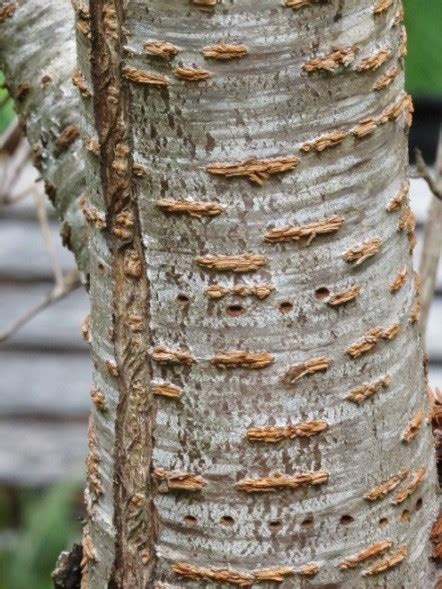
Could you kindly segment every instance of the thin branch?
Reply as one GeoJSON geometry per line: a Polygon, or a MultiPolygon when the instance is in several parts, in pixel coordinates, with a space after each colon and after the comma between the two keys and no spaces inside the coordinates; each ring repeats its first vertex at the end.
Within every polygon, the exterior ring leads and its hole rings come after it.
{"type": "Polygon", "coordinates": [[[442,246],[442,201],[440,200],[442,192],[442,129],[439,135],[439,141],[435,167],[435,175],[434,179],[429,173],[428,169],[423,161],[422,155],[417,152],[416,157],[417,164],[420,171],[425,173],[427,177],[422,176],[427,182],[434,197],[432,197],[428,215],[427,222],[425,226],[423,247],[420,265],[420,272],[422,281],[421,294],[421,315],[420,324],[422,336],[424,337],[427,325],[430,309],[434,294],[437,276],[437,272],[442,246]]]}
{"type": "Polygon", "coordinates": [[[442,187],[438,185],[439,181],[432,176],[420,150],[417,147],[415,151],[416,163],[416,171],[417,173],[415,177],[419,177],[425,180],[432,194],[440,200],[442,200],[442,187]]]}
{"type": "Polygon", "coordinates": [[[43,299],[26,311],[23,315],[18,318],[6,329],[0,332],[0,342],[3,342],[13,335],[23,326],[44,310],[53,304],[62,299],[81,285],[81,282],[77,270],[71,270],[64,275],[62,284],[54,286],[43,299]]]}

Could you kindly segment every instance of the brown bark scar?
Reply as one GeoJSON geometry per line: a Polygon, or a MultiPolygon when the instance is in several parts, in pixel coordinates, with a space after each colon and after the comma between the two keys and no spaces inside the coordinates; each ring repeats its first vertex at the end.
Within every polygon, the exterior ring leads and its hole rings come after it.
{"type": "Polygon", "coordinates": [[[268,426],[251,428],[246,431],[246,436],[249,440],[254,442],[277,443],[283,440],[299,438],[307,438],[318,434],[328,429],[329,426],[327,422],[322,420],[313,420],[279,427],[275,426],[268,426]]]}
{"type": "Polygon", "coordinates": [[[362,572],[362,576],[371,576],[380,574],[385,572],[393,568],[399,564],[404,560],[408,553],[408,548],[404,545],[395,551],[391,553],[384,558],[375,563],[370,567],[362,572]]]}
{"type": "Polygon", "coordinates": [[[206,293],[208,298],[217,300],[229,295],[235,295],[243,297],[249,296],[253,296],[261,300],[264,299],[270,295],[274,289],[274,285],[262,283],[264,284],[248,285],[236,285],[232,287],[225,287],[219,284],[214,284],[207,288],[206,293]]]}
{"type": "Polygon", "coordinates": [[[412,477],[409,483],[402,489],[398,491],[392,499],[391,504],[398,505],[402,503],[410,496],[415,492],[418,487],[424,480],[426,475],[426,467],[422,464],[416,472],[412,477]]]}
{"type": "Polygon", "coordinates": [[[367,240],[358,245],[354,246],[346,251],[342,255],[343,259],[348,263],[352,263],[356,266],[358,266],[364,262],[364,261],[378,253],[383,243],[381,238],[373,238],[368,240],[367,240]]]}
{"type": "Polygon", "coordinates": [[[327,304],[334,307],[340,305],[345,304],[355,299],[359,296],[360,292],[360,287],[354,286],[345,290],[337,292],[331,295],[329,299],[327,300],[327,304]]]}
{"type": "Polygon", "coordinates": [[[264,582],[273,582],[280,583],[284,581],[286,577],[294,575],[295,570],[291,567],[279,567],[277,568],[273,568],[261,569],[255,570],[253,574],[255,582],[259,583],[264,582]]]}
{"type": "Polygon", "coordinates": [[[91,414],[89,419],[88,434],[88,454],[86,460],[87,500],[88,498],[88,512],[92,509],[93,505],[97,502],[104,492],[99,470],[100,462],[101,462],[92,414],[91,414]]]}
{"type": "Polygon", "coordinates": [[[17,84],[17,85],[13,94],[16,101],[22,101],[27,96],[30,91],[31,87],[29,83],[24,81],[17,84]]]}
{"type": "Polygon", "coordinates": [[[408,180],[401,183],[400,189],[396,195],[392,197],[388,203],[386,208],[387,212],[392,212],[400,208],[407,198],[409,191],[409,187],[410,185],[408,180]]]}
{"type": "Polygon", "coordinates": [[[219,60],[229,60],[243,57],[249,53],[247,46],[240,44],[234,44],[221,42],[216,44],[203,47],[201,51],[202,55],[207,58],[211,58],[219,60]]]}
{"type": "Polygon", "coordinates": [[[379,392],[384,388],[389,388],[391,380],[389,376],[384,376],[371,383],[365,383],[352,389],[345,397],[348,401],[358,404],[360,404],[371,397],[379,392]]]}
{"type": "Polygon", "coordinates": [[[242,254],[244,255],[222,256],[210,255],[198,257],[195,260],[197,264],[205,268],[220,271],[247,272],[254,271],[266,264],[266,259],[263,255],[255,254],[242,254]]]}
{"type": "Polygon", "coordinates": [[[393,542],[388,539],[376,542],[364,549],[340,562],[339,567],[344,570],[347,570],[355,568],[361,563],[368,559],[372,558],[391,548],[393,546],[393,542]]]}
{"type": "Polygon", "coordinates": [[[317,4],[322,2],[322,0],[285,0],[284,2],[284,6],[288,8],[292,8],[293,10],[297,10],[304,7],[310,6],[314,4],[317,4]]]}
{"type": "Polygon", "coordinates": [[[195,6],[204,8],[205,7],[215,7],[217,3],[217,0],[192,0],[192,2],[195,6]]]}
{"type": "Polygon", "coordinates": [[[18,7],[16,2],[7,2],[7,3],[1,6],[0,9],[0,23],[2,23],[6,21],[6,19],[11,18],[14,14],[16,11],[18,7]]]}
{"type": "Polygon", "coordinates": [[[346,353],[354,359],[372,350],[378,343],[380,339],[391,340],[400,332],[400,323],[395,323],[386,328],[376,327],[370,330],[359,340],[346,349],[346,353]]]}
{"type": "Polygon", "coordinates": [[[114,221],[112,232],[113,234],[122,239],[128,240],[132,238],[133,234],[133,230],[134,222],[133,212],[129,210],[123,210],[116,215],[114,221]]]}
{"type": "Polygon", "coordinates": [[[442,558],[442,515],[439,516],[433,525],[431,530],[430,539],[433,545],[432,558],[437,561],[440,561],[442,558]]]}
{"type": "Polygon", "coordinates": [[[175,56],[179,51],[178,47],[169,42],[158,40],[149,40],[143,43],[143,48],[146,54],[151,55],[168,59],[175,56]]]}
{"type": "Polygon", "coordinates": [[[385,47],[362,59],[355,69],[359,72],[374,71],[380,67],[389,59],[392,54],[392,51],[390,47],[385,47]]]}
{"type": "Polygon", "coordinates": [[[82,320],[81,331],[83,340],[88,343],[91,343],[92,339],[91,335],[90,320],[90,314],[89,314],[82,320]]]}
{"type": "Polygon", "coordinates": [[[404,467],[395,475],[384,481],[370,490],[369,492],[364,495],[364,498],[369,501],[376,501],[383,498],[388,494],[394,490],[402,481],[408,477],[409,473],[409,467],[404,467]]]}
{"type": "Polygon", "coordinates": [[[400,58],[404,58],[407,54],[407,33],[406,29],[403,25],[401,28],[399,44],[399,56],[400,58]]]}
{"type": "Polygon", "coordinates": [[[311,577],[315,576],[319,571],[320,570],[320,566],[318,563],[314,562],[310,562],[302,566],[295,570],[296,574],[301,575],[299,576],[311,577]]]}
{"type": "MultiPolygon", "coordinates": [[[[86,525],[83,532],[82,541],[82,547],[83,553],[80,566],[83,578],[87,573],[90,563],[95,563],[98,561],[95,549],[93,545],[92,539],[87,527],[86,525]]],[[[84,588],[88,589],[88,587],[84,588]]]]}
{"type": "Polygon", "coordinates": [[[133,82],[141,84],[157,86],[166,86],[170,83],[166,76],[152,72],[135,68],[130,66],[125,66],[123,69],[123,73],[125,78],[133,82]]]}
{"type": "Polygon", "coordinates": [[[398,231],[400,232],[405,231],[408,239],[410,252],[413,250],[416,244],[416,236],[415,232],[416,224],[416,217],[411,208],[410,207],[406,207],[401,214],[398,224],[398,231]]]}
{"type": "Polygon", "coordinates": [[[379,77],[373,85],[372,89],[376,91],[380,91],[388,87],[396,78],[399,74],[400,70],[397,66],[391,66],[384,74],[379,77]]]}
{"type": "Polygon", "coordinates": [[[59,153],[67,150],[77,139],[80,135],[80,130],[78,126],[74,125],[67,125],[61,132],[55,141],[55,145],[59,153]]]}
{"type": "Polygon", "coordinates": [[[106,360],[105,364],[108,372],[116,379],[119,375],[119,370],[117,365],[115,361],[113,360],[106,360]]]}
{"type": "Polygon", "coordinates": [[[392,6],[394,2],[394,0],[377,0],[374,5],[372,10],[374,15],[378,15],[387,12],[392,6]]]}
{"type": "Polygon", "coordinates": [[[107,402],[105,394],[99,389],[94,385],[91,389],[90,395],[91,399],[98,411],[103,412],[107,411],[107,402]]]}
{"type": "Polygon", "coordinates": [[[416,296],[416,299],[413,305],[410,313],[409,322],[412,324],[418,323],[420,319],[421,313],[421,307],[420,300],[418,296],[416,296]]]}
{"type": "Polygon", "coordinates": [[[360,121],[357,125],[350,129],[350,133],[357,139],[361,139],[375,132],[379,126],[378,119],[373,117],[369,117],[360,121]]]}
{"type": "Polygon", "coordinates": [[[391,282],[389,286],[389,291],[393,294],[399,291],[406,282],[407,280],[407,268],[405,265],[404,268],[399,272],[398,273],[391,282]]]}
{"type": "Polygon", "coordinates": [[[177,78],[192,82],[198,82],[203,81],[208,79],[211,75],[209,71],[202,68],[198,68],[187,66],[178,67],[174,70],[174,74],[177,78]]]}
{"type": "Polygon", "coordinates": [[[341,65],[342,66],[347,67],[355,58],[355,47],[348,47],[346,48],[336,50],[329,54],[322,57],[313,58],[302,65],[304,71],[311,73],[318,71],[323,71],[331,73],[335,73],[341,65]]]}
{"type": "Polygon", "coordinates": [[[281,378],[282,382],[293,384],[302,377],[314,374],[314,373],[328,370],[331,363],[331,359],[324,356],[322,357],[317,357],[294,365],[288,368],[288,369],[281,378]]]}
{"type": "Polygon", "coordinates": [[[85,137],[84,140],[84,144],[87,151],[98,157],[100,154],[100,144],[98,140],[94,138],[90,137],[85,137]]]}
{"type": "Polygon", "coordinates": [[[342,131],[337,130],[326,133],[315,139],[304,143],[301,147],[302,151],[307,153],[311,151],[314,151],[319,153],[327,149],[334,147],[339,144],[348,136],[348,132],[342,131]]]}
{"type": "Polygon", "coordinates": [[[181,214],[188,214],[193,217],[212,216],[216,216],[226,209],[217,202],[207,202],[191,201],[182,199],[178,200],[168,199],[161,199],[156,202],[156,206],[162,210],[170,213],[181,214]]]}
{"type": "Polygon", "coordinates": [[[235,486],[240,490],[248,493],[267,492],[272,492],[278,490],[290,489],[293,490],[305,486],[314,486],[326,483],[329,479],[329,473],[322,470],[305,472],[294,475],[284,475],[280,473],[275,473],[267,477],[255,479],[244,479],[238,482],[235,486]]]}
{"type": "Polygon", "coordinates": [[[333,215],[315,222],[308,223],[304,225],[294,226],[286,226],[272,229],[265,233],[263,240],[274,244],[275,243],[289,241],[297,241],[301,239],[307,239],[307,244],[309,244],[318,236],[337,232],[342,226],[344,222],[344,218],[337,215],[333,215]]]}
{"type": "Polygon", "coordinates": [[[180,365],[191,365],[195,360],[187,350],[173,350],[163,346],[159,346],[154,349],[152,353],[152,358],[161,364],[180,365]]]}
{"type": "Polygon", "coordinates": [[[173,567],[173,572],[182,577],[198,581],[210,581],[221,584],[226,583],[242,587],[248,587],[255,581],[255,577],[253,574],[241,572],[231,569],[211,568],[207,568],[182,562],[178,562],[173,567]]]}
{"type": "Polygon", "coordinates": [[[300,159],[293,155],[283,157],[267,159],[257,159],[253,158],[239,162],[229,163],[224,163],[216,162],[208,165],[206,168],[209,174],[223,176],[227,178],[246,176],[252,182],[261,185],[272,175],[286,172],[292,170],[299,164],[300,159]]]}
{"type": "Polygon", "coordinates": [[[124,256],[123,266],[125,274],[134,278],[140,278],[142,275],[142,261],[138,253],[135,249],[126,249],[124,256]]]}
{"type": "Polygon", "coordinates": [[[274,360],[273,356],[272,356],[266,352],[252,353],[244,351],[229,351],[218,354],[211,359],[211,363],[216,366],[226,368],[238,368],[259,369],[264,368],[271,364],[274,360]]]}
{"type": "Polygon", "coordinates": [[[154,469],[154,476],[156,480],[160,482],[159,490],[162,492],[175,491],[173,490],[196,492],[201,491],[205,483],[201,476],[190,473],[175,471],[168,471],[161,468],[154,469]]]}
{"type": "Polygon", "coordinates": [[[92,92],[81,73],[79,69],[75,67],[72,72],[71,79],[73,86],[77,87],[83,97],[87,98],[91,96],[92,92]]]}
{"type": "Polygon", "coordinates": [[[99,230],[103,230],[107,227],[106,216],[103,211],[98,211],[98,209],[88,203],[88,198],[89,194],[84,193],[80,199],[80,207],[86,220],[91,223],[99,230]]]}
{"type": "Polygon", "coordinates": [[[146,171],[144,166],[140,164],[133,164],[132,169],[133,174],[136,176],[141,177],[145,175],[146,171]]]}
{"type": "Polygon", "coordinates": [[[180,398],[182,395],[182,389],[179,387],[170,383],[153,383],[153,392],[155,395],[162,396],[170,398],[180,398]]]}
{"type": "Polygon", "coordinates": [[[423,422],[424,412],[420,409],[410,420],[407,424],[404,430],[401,438],[403,442],[408,443],[412,441],[416,436],[420,430],[423,422]]]}
{"type": "Polygon", "coordinates": [[[401,4],[398,8],[395,15],[393,22],[393,26],[397,26],[403,22],[405,14],[403,5],[401,4]]]}

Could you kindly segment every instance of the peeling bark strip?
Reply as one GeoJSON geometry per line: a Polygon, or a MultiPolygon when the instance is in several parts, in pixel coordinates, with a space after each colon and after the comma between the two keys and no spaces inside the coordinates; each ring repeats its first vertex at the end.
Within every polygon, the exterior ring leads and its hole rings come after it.
{"type": "Polygon", "coordinates": [[[339,66],[348,66],[355,59],[355,49],[351,47],[337,50],[330,54],[325,56],[312,59],[308,61],[302,66],[304,70],[309,73],[320,71],[324,71],[334,73],[338,70],[339,66]]]}
{"type": "Polygon", "coordinates": [[[293,155],[289,156],[269,159],[250,159],[235,163],[212,163],[207,166],[207,170],[210,174],[222,176],[228,178],[245,176],[252,182],[261,185],[272,175],[286,172],[291,170],[298,166],[300,159],[293,155]]]}
{"type": "Polygon", "coordinates": [[[173,350],[163,346],[159,346],[154,349],[152,353],[152,358],[161,364],[180,365],[189,365],[193,363],[194,359],[188,351],[184,350],[173,350]]]}
{"type": "Polygon", "coordinates": [[[136,83],[148,85],[159,86],[166,86],[169,84],[169,80],[165,76],[144,70],[139,69],[129,66],[125,66],[123,69],[123,73],[126,79],[136,83]]]}
{"type": "Polygon", "coordinates": [[[391,540],[387,539],[375,543],[360,551],[354,555],[343,560],[339,565],[340,569],[346,570],[351,569],[357,567],[361,563],[368,559],[372,558],[378,555],[392,547],[393,543],[391,540]]]}
{"type": "Polygon", "coordinates": [[[241,587],[249,587],[254,583],[273,582],[280,583],[284,581],[286,577],[291,576],[297,572],[291,567],[285,567],[262,569],[256,570],[250,573],[239,571],[233,569],[211,568],[207,568],[189,564],[190,563],[179,562],[174,565],[173,570],[176,574],[189,579],[204,581],[211,581],[215,583],[233,585],[241,587]]]}
{"type": "Polygon", "coordinates": [[[424,412],[420,409],[416,414],[408,423],[402,435],[402,441],[406,443],[411,442],[415,438],[419,431],[421,427],[423,422],[424,412]]]}
{"type": "Polygon", "coordinates": [[[212,358],[211,363],[216,366],[226,368],[241,368],[256,369],[265,368],[273,362],[274,358],[269,354],[265,352],[257,353],[251,353],[243,351],[230,351],[219,354],[212,358]]]}
{"type": "Polygon", "coordinates": [[[407,268],[405,265],[404,267],[395,277],[390,284],[389,289],[392,294],[393,294],[399,291],[406,282],[407,278],[407,268]]]}
{"type": "Polygon", "coordinates": [[[165,492],[177,490],[182,491],[188,491],[195,492],[200,491],[205,483],[201,476],[190,473],[175,471],[167,471],[160,468],[154,469],[154,478],[164,484],[159,487],[160,492],[165,492]]]}
{"type": "Polygon", "coordinates": [[[82,96],[86,98],[91,96],[91,91],[86,82],[84,78],[76,66],[73,71],[71,76],[72,84],[77,87],[80,92],[82,96]]]}
{"type": "Polygon", "coordinates": [[[171,43],[163,41],[155,40],[148,40],[143,44],[143,48],[145,53],[159,57],[166,58],[170,58],[176,55],[180,49],[171,43]]]}
{"type": "Polygon", "coordinates": [[[210,77],[210,72],[202,68],[186,67],[177,67],[174,72],[176,77],[187,81],[193,82],[197,82],[205,80],[210,77]]]}
{"type": "Polygon", "coordinates": [[[162,396],[170,398],[180,398],[182,395],[182,389],[175,385],[168,383],[153,383],[153,392],[155,395],[162,396]]]}
{"type": "Polygon", "coordinates": [[[302,377],[316,373],[316,372],[325,371],[330,367],[331,359],[323,356],[315,358],[293,365],[286,371],[281,380],[286,383],[293,384],[302,377]]]}
{"type": "Polygon", "coordinates": [[[246,272],[254,271],[266,264],[266,259],[263,255],[255,254],[243,254],[245,255],[229,256],[221,256],[209,255],[196,258],[196,263],[201,266],[210,269],[221,271],[246,272]]]}
{"type": "Polygon", "coordinates": [[[224,207],[216,202],[202,202],[185,200],[161,199],[157,201],[156,206],[162,210],[170,213],[181,214],[188,214],[194,217],[211,216],[215,216],[224,211],[224,207]]]}
{"type": "Polygon", "coordinates": [[[310,562],[300,567],[295,571],[297,575],[308,577],[312,577],[316,575],[319,571],[320,570],[320,566],[318,563],[314,562],[310,562]]]}
{"type": "Polygon", "coordinates": [[[221,42],[217,44],[203,47],[201,51],[204,57],[209,58],[220,60],[229,60],[242,57],[248,54],[249,50],[245,45],[241,44],[233,44],[221,42]]]}
{"type": "Polygon", "coordinates": [[[329,299],[327,300],[327,304],[331,306],[338,306],[349,302],[355,299],[359,296],[360,292],[360,287],[354,286],[343,291],[337,292],[331,295],[329,299]]]}
{"type": "Polygon", "coordinates": [[[405,467],[395,475],[383,482],[376,486],[363,496],[367,501],[376,501],[383,498],[395,489],[402,481],[408,477],[409,471],[409,467],[405,467]]]}
{"type": "Polygon", "coordinates": [[[378,91],[382,90],[388,87],[396,78],[399,74],[400,70],[397,66],[392,66],[381,76],[377,79],[372,88],[373,90],[378,91]]]}
{"type": "Polygon", "coordinates": [[[345,398],[353,403],[360,404],[380,391],[384,388],[388,388],[391,382],[389,377],[385,376],[371,383],[366,383],[355,388],[351,390],[345,398]]]}
{"type": "Polygon", "coordinates": [[[380,238],[372,238],[374,239],[367,240],[358,245],[351,248],[342,254],[343,259],[348,263],[351,263],[357,266],[363,263],[364,261],[373,256],[378,252],[383,243],[380,238]]]}
{"type": "Polygon", "coordinates": [[[350,130],[350,132],[355,138],[360,139],[368,136],[376,131],[378,127],[378,119],[371,117],[363,120],[350,130]]]}
{"type": "Polygon", "coordinates": [[[406,546],[402,546],[397,550],[388,555],[383,559],[374,564],[369,568],[363,571],[362,574],[364,576],[371,576],[380,574],[385,572],[393,568],[399,564],[404,560],[408,553],[408,549],[406,546]]]}
{"type": "Polygon", "coordinates": [[[322,2],[322,0],[285,0],[284,5],[285,6],[294,10],[295,10],[308,6],[322,2]]]}
{"type": "Polygon", "coordinates": [[[376,15],[386,12],[392,7],[394,0],[377,0],[374,5],[373,8],[373,13],[376,15]]]}
{"type": "Polygon", "coordinates": [[[290,439],[311,437],[325,431],[329,427],[327,422],[322,420],[313,420],[286,426],[276,427],[278,426],[268,426],[251,428],[247,430],[246,435],[249,440],[255,442],[276,443],[286,439],[290,439]]]}
{"type": "Polygon", "coordinates": [[[333,132],[326,133],[315,139],[307,142],[302,145],[301,148],[302,151],[307,152],[313,151],[320,152],[340,144],[347,137],[347,133],[344,131],[331,131],[333,132]]]}
{"type": "Polygon", "coordinates": [[[413,250],[416,244],[416,237],[415,233],[416,223],[416,217],[410,207],[406,207],[403,211],[400,217],[398,225],[398,232],[406,231],[409,245],[410,252],[413,250]]]}
{"type": "Polygon", "coordinates": [[[232,287],[225,287],[219,284],[214,284],[207,289],[206,291],[208,298],[217,300],[229,295],[235,295],[243,297],[252,296],[262,300],[269,296],[274,289],[273,285],[269,284],[243,285],[236,285],[232,287]]]}
{"type": "Polygon", "coordinates": [[[392,51],[390,47],[385,47],[362,59],[356,68],[358,72],[364,72],[370,70],[376,70],[387,61],[391,55],[392,51]]]}
{"type": "Polygon", "coordinates": [[[325,471],[319,470],[317,471],[307,472],[294,475],[284,475],[280,473],[276,473],[268,477],[256,479],[245,479],[237,483],[236,486],[239,490],[249,493],[270,492],[287,489],[293,490],[305,486],[314,486],[326,483],[329,479],[329,474],[325,471]]]}
{"type": "Polygon", "coordinates": [[[319,221],[297,226],[286,226],[272,229],[265,234],[263,240],[272,243],[291,241],[297,241],[304,238],[307,239],[308,244],[319,235],[323,235],[337,232],[342,226],[344,222],[344,218],[337,215],[333,215],[319,221]]]}
{"type": "Polygon", "coordinates": [[[371,350],[377,345],[380,339],[391,340],[400,332],[400,324],[396,323],[386,328],[377,327],[370,330],[363,338],[346,349],[346,353],[354,359],[371,350]]]}
{"type": "Polygon", "coordinates": [[[402,489],[397,492],[391,501],[392,504],[397,505],[403,503],[407,498],[413,494],[421,483],[425,479],[426,473],[426,467],[422,465],[416,472],[412,477],[410,482],[402,489]]]}
{"type": "Polygon", "coordinates": [[[0,24],[6,21],[6,19],[11,18],[14,14],[17,9],[17,3],[15,2],[7,2],[7,3],[1,6],[0,7],[0,24]]]}

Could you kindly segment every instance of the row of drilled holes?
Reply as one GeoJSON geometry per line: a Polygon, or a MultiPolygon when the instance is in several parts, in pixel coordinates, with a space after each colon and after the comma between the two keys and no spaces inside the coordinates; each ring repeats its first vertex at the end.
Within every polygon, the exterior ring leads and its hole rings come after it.
{"type": "MultiPolygon", "coordinates": [[[[226,527],[232,527],[235,523],[234,517],[229,516],[223,516],[220,520],[220,524],[226,527]]],[[[276,532],[282,527],[282,522],[279,520],[271,520],[268,525],[271,531],[276,532]]],[[[190,515],[184,516],[184,522],[187,526],[192,527],[196,526],[197,522],[197,518],[190,515]]],[[[340,525],[350,525],[355,519],[349,515],[343,515],[340,519],[340,525]]],[[[307,517],[301,522],[301,526],[305,528],[313,527],[314,521],[313,517],[307,517]]],[[[401,513],[401,519],[404,523],[408,523],[410,516],[410,511],[406,509],[401,513]]],[[[388,525],[389,521],[386,517],[379,519],[379,527],[384,528],[388,525]]],[[[419,498],[416,503],[415,508],[416,512],[420,510],[422,506],[422,499],[419,498]]]]}

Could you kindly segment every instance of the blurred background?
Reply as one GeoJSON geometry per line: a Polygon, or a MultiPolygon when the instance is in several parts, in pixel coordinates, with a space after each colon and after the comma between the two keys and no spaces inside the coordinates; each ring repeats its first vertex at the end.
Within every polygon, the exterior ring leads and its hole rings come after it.
{"type": "MultiPolygon", "coordinates": [[[[58,554],[80,538],[83,514],[82,497],[91,369],[87,346],[81,336],[81,324],[88,311],[87,295],[79,288],[60,301],[42,311],[0,346],[0,533],[0,589],[49,589],[51,572],[58,554]]],[[[54,285],[54,277],[75,267],[73,257],[61,244],[57,221],[31,163],[29,146],[15,130],[13,101],[9,98],[0,72],[0,332],[41,302],[54,285]]],[[[442,0],[426,0],[425,5],[411,0],[404,0],[409,43],[406,69],[408,91],[413,95],[416,111],[410,139],[410,155],[416,146],[422,150],[428,164],[434,163],[442,112],[442,0]]],[[[431,311],[427,333],[427,348],[430,359],[430,385],[442,389],[442,272],[439,266],[436,294],[431,311]]],[[[412,203],[418,218],[418,246],[415,251],[417,268],[421,253],[423,231],[431,196],[424,180],[411,180],[412,203]]]]}

